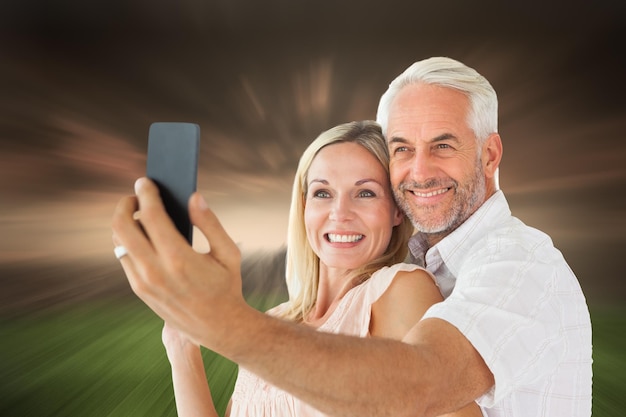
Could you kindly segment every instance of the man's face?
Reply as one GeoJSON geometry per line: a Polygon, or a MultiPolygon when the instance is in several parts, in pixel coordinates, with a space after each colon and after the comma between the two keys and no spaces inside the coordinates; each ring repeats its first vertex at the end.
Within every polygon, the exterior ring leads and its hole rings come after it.
{"type": "Polygon", "coordinates": [[[390,162],[391,182],[398,205],[403,209],[418,231],[432,235],[437,241],[455,229],[467,219],[486,199],[486,182],[476,138],[473,131],[467,124],[469,101],[465,95],[453,89],[423,84],[415,84],[403,88],[392,103],[389,114],[387,134],[391,158],[390,162]]]}

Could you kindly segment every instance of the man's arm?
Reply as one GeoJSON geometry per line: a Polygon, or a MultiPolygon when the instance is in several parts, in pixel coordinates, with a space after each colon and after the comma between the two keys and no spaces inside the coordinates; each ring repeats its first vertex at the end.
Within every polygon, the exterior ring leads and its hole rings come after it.
{"type": "Polygon", "coordinates": [[[454,410],[476,398],[493,385],[493,377],[480,357],[468,341],[451,325],[439,319],[424,319],[410,331],[403,342],[372,338],[366,339],[322,333],[309,328],[270,317],[255,310],[246,304],[241,294],[240,255],[237,248],[198,194],[189,199],[191,221],[206,235],[212,250],[207,254],[196,253],[176,231],[166,215],[154,184],[146,180],[137,182],[137,197],[121,199],[113,219],[114,242],[126,246],[129,253],[121,261],[132,288],[143,301],[167,322],[180,329],[195,341],[233,360],[273,384],[299,397],[315,407],[332,415],[357,416],[431,416],[454,410]],[[139,225],[134,219],[134,212],[139,209],[139,225]]]}
{"type": "Polygon", "coordinates": [[[218,348],[223,354],[269,382],[289,392],[326,413],[339,416],[434,416],[459,409],[488,390],[493,384],[493,378],[479,355],[455,327],[440,319],[427,319],[417,324],[402,342],[378,338],[360,338],[318,332],[307,327],[281,321],[258,313],[240,320],[227,340],[223,340],[218,348]]]}

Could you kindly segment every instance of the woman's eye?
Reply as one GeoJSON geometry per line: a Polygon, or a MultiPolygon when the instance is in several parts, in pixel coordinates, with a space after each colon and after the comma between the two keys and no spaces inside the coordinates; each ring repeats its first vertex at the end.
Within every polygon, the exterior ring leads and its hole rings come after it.
{"type": "Polygon", "coordinates": [[[375,197],[376,195],[375,193],[369,190],[361,190],[358,195],[362,198],[375,197]]]}
{"type": "Polygon", "coordinates": [[[318,198],[328,198],[330,197],[330,193],[325,190],[318,190],[313,193],[313,197],[318,198]]]}

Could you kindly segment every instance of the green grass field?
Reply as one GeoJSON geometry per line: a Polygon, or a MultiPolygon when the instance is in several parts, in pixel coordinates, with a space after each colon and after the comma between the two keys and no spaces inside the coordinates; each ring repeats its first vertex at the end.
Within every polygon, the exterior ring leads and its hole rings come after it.
{"type": "MultiPolygon", "coordinates": [[[[169,367],[160,338],[162,323],[152,312],[138,302],[123,302],[91,304],[66,310],[0,321],[0,416],[7,417],[79,416],[84,417],[108,416],[139,417],[176,416],[169,367]]],[[[592,311],[594,331],[594,417],[622,417],[626,410],[626,309],[592,311]]],[[[219,412],[223,412],[235,381],[236,365],[205,350],[205,363],[215,402],[219,412]]]]}

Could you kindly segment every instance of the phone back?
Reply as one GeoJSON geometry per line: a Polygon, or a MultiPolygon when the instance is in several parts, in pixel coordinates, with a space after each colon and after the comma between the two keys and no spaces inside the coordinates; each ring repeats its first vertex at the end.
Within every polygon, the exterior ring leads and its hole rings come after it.
{"type": "Polygon", "coordinates": [[[193,234],[193,230],[188,213],[188,201],[190,196],[196,190],[197,178],[200,129],[197,124],[189,123],[159,122],[150,124],[149,134],[146,176],[157,184],[166,210],[179,231],[191,245],[193,234]]]}

